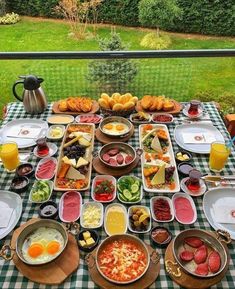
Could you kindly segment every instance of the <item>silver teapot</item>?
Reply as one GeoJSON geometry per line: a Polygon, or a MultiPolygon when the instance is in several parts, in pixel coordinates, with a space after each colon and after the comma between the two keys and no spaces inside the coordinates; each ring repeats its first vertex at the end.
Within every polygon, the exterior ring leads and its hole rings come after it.
{"type": "Polygon", "coordinates": [[[43,81],[43,79],[33,75],[29,75],[27,76],[19,76],[19,77],[24,80],[19,80],[15,82],[12,89],[13,89],[13,93],[15,97],[19,100],[23,102],[25,110],[29,113],[32,114],[38,114],[43,112],[47,107],[47,101],[46,96],[41,86],[40,85],[43,81]],[[23,84],[24,88],[23,92],[22,97],[19,96],[16,91],[16,86],[19,84],[23,84]]]}

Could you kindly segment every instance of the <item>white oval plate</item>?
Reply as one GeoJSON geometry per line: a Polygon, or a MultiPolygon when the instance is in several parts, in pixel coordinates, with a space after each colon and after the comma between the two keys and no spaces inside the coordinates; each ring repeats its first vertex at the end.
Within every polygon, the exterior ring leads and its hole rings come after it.
{"type": "Polygon", "coordinates": [[[56,114],[52,115],[48,117],[47,116],[47,121],[49,124],[58,125],[58,124],[65,125],[73,122],[74,121],[74,117],[72,115],[60,114],[56,114]],[[64,116],[65,117],[69,119],[66,121],[63,120],[64,116]],[[52,120],[56,117],[59,119],[56,121],[52,120]]]}
{"type": "Polygon", "coordinates": [[[83,204],[82,207],[80,221],[80,223],[83,228],[90,229],[95,229],[101,227],[103,223],[104,215],[103,211],[103,207],[102,203],[98,202],[87,202],[83,204]],[[84,213],[85,209],[89,206],[95,206],[101,209],[101,213],[100,220],[99,224],[96,226],[85,226],[84,221],[84,213]]]}
{"type": "Polygon", "coordinates": [[[32,200],[32,195],[34,188],[35,187],[37,182],[41,181],[43,180],[39,180],[35,181],[31,189],[29,196],[29,202],[37,204],[40,204],[48,201],[51,197],[53,190],[53,182],[49,180],[46,180],[46,182],[48,182],[50,189],[50,193],[47,199],[43,201],[39,202],[35,201],[32,200]]]}
{"type": "Polygon", "coordinates": [[[228,188],[222,187],[224,188],[217,188],[209,190],[204,194],[203,201],[203,210],[208,221],[212,227],[216,230],[221,229],[227,231],[230,235],[233,240],[235,240],[235,224],[221,223],[216,222],[213,209],[213,204],[220,199],[225,200],[226,198],[233,199],[231,203],[235,204],[235,189],[233,188],[228,188]]]}
{"type": "Polygon", "coordinates": [[[210,124],[202,123],[194,123],[190,124],[185,124],[176,126],[174,132],[174,138],[177,144],[182,148],[190,152],[201,154],[209,154],[210,152],[210,148],[211,144],[207,143],[208,144],[200,144],[184,143],[183,137],[182,134],[185,133],[191,132],[192,133],[198,133],[203,134],[201,133],[208,134],[213,134],[216,141],[224,141],[224,137],[223,136],[217,128],[210,124]]]}
{"type": "Polygon", "coordinates": [[[4,228],[0,228],[0,240],[2,239],[10,233],[14,228],[17,224],[21,216],[22,212],[22,201],[21,197],[17,194],[13,192],[1,190],[0,193],[0,211],[2,207],[3,208],[12,208],[13,210],[8,226],[4,228]]]}
{"type": "Polygon", "coordinates": [[[4,142],[9,141],[17,142],[18,148],[25,148],[30,147],[36,145],[36,139],[41,138],[45,136],[48,128],[48,123],[39,119],[16,119],[18,120],[13,120],[7,123],[0,131],[0,141],[4,142]],[[29,138],[15,137],[20,130],[25,127],[29,127],[33,129],[36,128],[36,129],[40,129],[40,131],[37,137],[33,138],[29,138]]]}
{"type": "Polygon", "coordinates": [[[157,197],[152,197],[150,201],[150,207],[151,213],[153,220],[160,223],[164,223],[173,221],[175,216],[174,215],[174,210],[173,206],[172,201],[169,197],[161,196],[155,196],[157,197]],[[156,218],[154,211],[153,204],[154,206],[154,201],[158,199],[163,199],[167,201],[170,207],[170,210],[172,217],[170,220],[162,221],[156,218]]]}
{"type": "Polygon", "coordinates": [[[195,223],[197,219],[197,211],[193,200],[192,197],[185,193],[177,193],[173,195],[172,201],[174,210],[174,214],[177,221],[182,224],[187,225],[195,223]],[[187,223],[185,223],[181,221],[177,218],[175,206],[174,202],[178,197],[182,197],[188,199],[194,212],[194,217],[192,221],[187,223]]]}
{"type": "Polygon", "coordinates": [[[137,234],[141,234],[148,233],[151,229],[152,224],[151,223],[151,216],[149,208],[147,206],[137,205],[133,205],[135,206],[130,206],[128,210],[128,230],[132,232],[137,234]],[[131,223],[130,220],[130,214],[131,210],[133,207],[144,208],[142,209],[146,210],[149,215],[150,220],[149,222],[149,226],[147,230],[143,231],[139,231],[133,230],[130,223],[131,223]]]}
{"type": "Polygon", "coordinates": [[[42,159],[53,156],[54,155],[55,155],[58,149],[58,148],[55,144],[51,143],[48,142],[47,144],[49,148],[49,152],[48,155],[44,156],[39,156],[37,153],[37,145],[34,149],[33,152],[35,156],[42,159]]]}
{"type": "Polygon", "coordinates": [[[127,231],[128,218],[127,213],[126,207],[124,205],[117,203],[114,203],[110,204],[106,207],[104,217],[104,227],[105,231],[108,236],[112,236],[111,235],[107,230],[106,225],[107,217],[107,213],[110,207],[115,206],[121,207],[124,213],[126,221],[125,227],[125,231],[121,234],[125,234],[127,231]]]}
{"type": "Polygon", "coordinates": [[[58,140],[62,138],[64,134],[65,130],[65,126],[63,125],[51,125],[47,132],[47,138],[51,140],[58,140]],[[57,127],[61,128],[62,132],[61,136],[57,137],[54,137],[50,136],[50,131],[54,128],[56,128],[57,127]]]}
{"type": "Polygon", "coordinates": [[[35,174],[35,178],[38,180],[50,180],[54,177],[56,169],[57,163],[57,159],[53,157],[46,157],[42,159],[41,159],[38,164],[36,168],[35,174]],[[53,175],[49,178],[43,179],[37,177],[37,173],[39,169],[40,166],[47,161],[48,161],[51,160],[55,163],[55,167],[53,175]]]}
{"type": "Polygon", "coordinates": [[[66,223],[70,223],[70,221],[65,220],[63,217],[63,204],[64,196],[65,198],[66,194],[71,193],[78,194],[80,198],[80,205],[79,203],[80,208],[80,212],[76,218],[76,219],[72,221],[75,222],[79,219],[81,215],[82,205],[82,197],[80,193],[76,191],[69,191],[65,193],[64,193],[60,199],[59,204],[59,217],[62,222],[66,223]]]}
{"type": "Polygon", "coordinates": [[[116,189],[117,191],[116,184],[116,180],[113,176],[109,175],[98,175],[93,179],[92,183],[91,194],[92,199],[96,202],[105,203],[109,203],[113,201],[116,197],[116,189]],[[112,183],[114,186],[113,198],[107,201],[100,201],[96,200],[94,194],[96,180],[97,181],[99,180],[105,180],[112,181],[112,183]]]}

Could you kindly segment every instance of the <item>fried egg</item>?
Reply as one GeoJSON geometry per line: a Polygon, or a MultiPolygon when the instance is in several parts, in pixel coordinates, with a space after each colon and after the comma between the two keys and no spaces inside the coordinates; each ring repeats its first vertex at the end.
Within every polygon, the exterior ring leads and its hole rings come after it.
{"type": "Polygon", "coordinates": [[[24,242],[22,248],[22,254],[25,260],[32,263],[37,264],[48,262],[53,259],[60,254],[64,247],[64,239],[61,233],[57,230],[52,228],[46,227],[40,227],[27,237],[24,242]]]}
{"type": "Polygon", "coordinates": [[[119,135],[123,134],[128,133],[129,129],[127,125],[123,123],[119,122],[111,122],[106,124],[103,126],[103,130],[105,134],[106,133],[110,135],[119,135]]]}

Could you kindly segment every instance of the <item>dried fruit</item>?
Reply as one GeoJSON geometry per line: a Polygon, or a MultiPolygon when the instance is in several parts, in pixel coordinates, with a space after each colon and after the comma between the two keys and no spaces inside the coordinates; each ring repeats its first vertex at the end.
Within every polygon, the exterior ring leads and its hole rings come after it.
{"type": "Polygon", "coordinates": [[[184,242],[190,246],[194,248],[197,248],[203,245],[204,243],[200,238],[196,237],[188,237],[184,239],[184,242]]]}
{"type": "Polygon", "coordinates": [[[215,251],[214,251],[210,253],[208,260],[209,268],[212,273],[216,273],[220,269],[221,263],[221,259],[219,253],[215,251]]]}

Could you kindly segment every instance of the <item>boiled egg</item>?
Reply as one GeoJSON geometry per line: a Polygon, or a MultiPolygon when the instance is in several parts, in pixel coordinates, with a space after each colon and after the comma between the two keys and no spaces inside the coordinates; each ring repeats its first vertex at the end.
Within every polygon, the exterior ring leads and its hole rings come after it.
{"type": "Polygon", "coordinates": [[[22,247],[22,253],[25,260],[32,263],[37,264],[48,262],[53,259],[60,254],[64,247],[64,239],[61,233],[57,230],[52,228],[46,227],[41,227],[28,236],[25,240],[22,247]]]}

